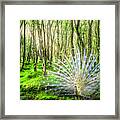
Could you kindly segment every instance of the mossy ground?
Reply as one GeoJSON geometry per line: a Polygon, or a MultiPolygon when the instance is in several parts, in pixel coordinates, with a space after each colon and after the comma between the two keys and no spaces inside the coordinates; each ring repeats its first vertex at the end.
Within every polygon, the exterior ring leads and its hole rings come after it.
{"type": "MultiPolygon", "coordinates": [[[[56,78],[54,77],[56,76],[52,76],[46,77],[43,75],[42,66],[42,65],[40,62],[37,66],[37,71],[34,71],[34,64],[25,64],[24,69],[23,68],[21,72],[20,70],[20,99],[23,100],[72,100],[73,98],[66,96],[60,97],[56,95],[52,95],[54,94],[52,92],[48,92],[46,93],[44,89],[44,85],[47,84],[51,84],[55,83],[54,84],[58,82],[56,78]]],[[[49,67],[47,67],[47,71],[49,68],[49,70],[53,68],[49,67]]]]}

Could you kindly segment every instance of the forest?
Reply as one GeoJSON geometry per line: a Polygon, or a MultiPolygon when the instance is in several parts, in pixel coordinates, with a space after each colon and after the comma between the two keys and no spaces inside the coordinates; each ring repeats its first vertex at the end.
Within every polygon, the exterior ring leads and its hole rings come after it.
{"type": "Polygon", "coordinates": [[[20,99],[23,100],[100,100],[100,20],[20,20],[20,99]]]}

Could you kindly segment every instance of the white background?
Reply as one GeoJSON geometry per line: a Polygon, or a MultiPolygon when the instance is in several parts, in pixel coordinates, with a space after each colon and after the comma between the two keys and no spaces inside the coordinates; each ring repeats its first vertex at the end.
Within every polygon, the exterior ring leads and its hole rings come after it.
{"type": "Polygon", "coordinates": [[[67,5],[69,6],[63,5],[26,5],[28,6],[20,5],[6,5],[5,8],[5,114],[8,115],[114,115],[115,113],[115,6],[113,5],[67,5]],[[20,100],[20,68],[19,64],[20,48],[20,33],[19,29],[20,25],[20,20],[24,19],[45,19],[63,19],[61,20],[70,19],[99,19],[100,21],[100,100],[45,100],[20,100]]]}

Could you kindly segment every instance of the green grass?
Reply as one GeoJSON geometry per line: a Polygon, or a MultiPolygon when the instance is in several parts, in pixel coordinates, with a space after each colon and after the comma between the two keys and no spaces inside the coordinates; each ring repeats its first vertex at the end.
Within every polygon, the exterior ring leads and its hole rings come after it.
{"type": "MultiPolygon", "coordinates": [[[[71,99],[69,98],[64,98],[53,95],[53,93],[51,92],[46,93],[44,89],[44,85],[48,85],[49,83],[49,85],[54,83],[54,84],[58,83],[57,78],[56,80],[55,76],[44,77],[42,69],[42,65],[40,62],[37,66],[37,70],[35,73],[34,69],[34,65],[32,64],[25,64],[24,70],[20,71],[20,99],[23,100],[52,100],[67,99],[71,99]]],[[[46,68],[49,69],[53,69],[51,68],[46,68]]]]}

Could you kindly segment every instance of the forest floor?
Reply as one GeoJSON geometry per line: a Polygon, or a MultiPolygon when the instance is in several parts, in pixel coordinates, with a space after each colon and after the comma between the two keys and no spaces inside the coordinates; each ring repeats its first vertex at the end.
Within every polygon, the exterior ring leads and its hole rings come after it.
{"type": "MultiPolygon", "coordinates": [[[[55,77],[56,76],[52,76],[46,77],[43,75],[42,67],[42,63],[39,63],[37,66],[37,71],[34,71],[34,65],[32,64],[25,64],[24,70],[23,68],[21,72],[20,70],[20,99],[23,100],[73,100],[76,98],[67,96],[60,97],[56,95],[52,95],[54,94],[51,92],[47,92],[46,94],[44,87],[43,88],[44,83],[48,85],[48,84],[52,83],[53,84],[57,83],[57,81],[55,77]]],[[[53,69],[51,67],[47,67],[47,71],[49,69],[53,69]]]]}

